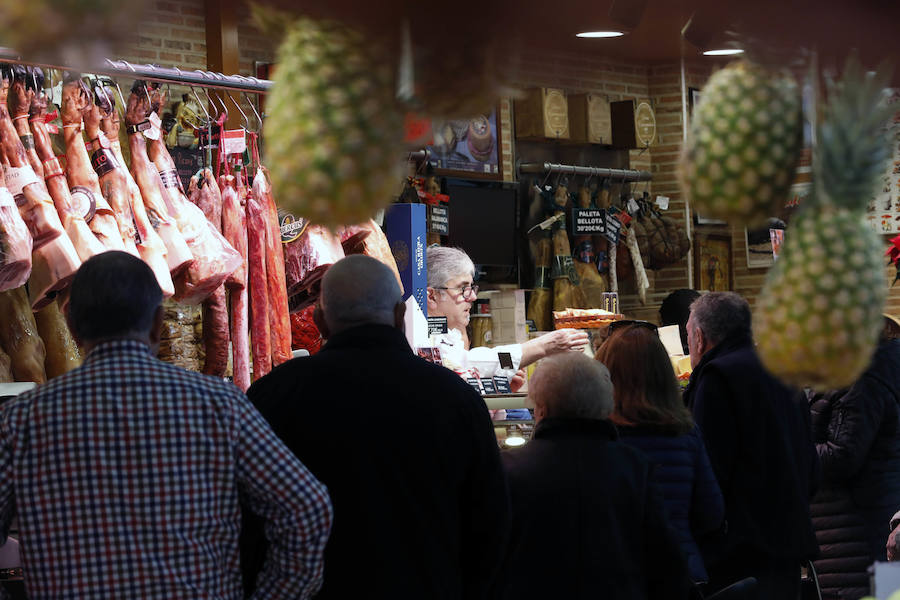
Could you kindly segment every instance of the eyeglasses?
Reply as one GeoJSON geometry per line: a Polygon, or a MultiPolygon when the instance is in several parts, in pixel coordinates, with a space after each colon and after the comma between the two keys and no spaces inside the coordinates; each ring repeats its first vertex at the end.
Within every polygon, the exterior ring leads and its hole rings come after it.
{"type": "Polygon", "coordinates": [[[454,291],[465,299],[472,298],[476,297],[479,289],[479,285],[465,285],[467,286],[453,287],[438,287],[436,286],[431,289],[450,291],[454,291]]]}
{"type": "Polygon", "coordinates": [[[633,326],[636,327],[641,327],[649,329],[656,332],[658,328],[655,324],[648,321],[628,319],[622,319],[610,323],[607,328],[607,335],[610,335],[616,331],[622,329],[633,326]]]}

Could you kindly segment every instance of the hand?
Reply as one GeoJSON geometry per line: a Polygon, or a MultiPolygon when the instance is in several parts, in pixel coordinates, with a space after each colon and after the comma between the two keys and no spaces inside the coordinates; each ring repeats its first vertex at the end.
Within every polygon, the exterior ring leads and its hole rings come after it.
{"type": "Polygon", "coordinates": [[[524,384],[526,380],[526,373],[523,369],[518,369],[512,378],[509,383],[510,391],[514,393],[518,391],[524,384]]]}
{"type": "Polygon", "coordinates": [[[562,352],[569,351],[581,351],[589,340],[587,333],[581,330],[568,328],[557,330],[541,336],[545,349],[545,357],[562,352]]]}
{"type": "Polygon", "coordinates": [[[886,546],[888,561],[896,561],[900,560],[900,525],[898,525],[889,535],[886,546]]]}

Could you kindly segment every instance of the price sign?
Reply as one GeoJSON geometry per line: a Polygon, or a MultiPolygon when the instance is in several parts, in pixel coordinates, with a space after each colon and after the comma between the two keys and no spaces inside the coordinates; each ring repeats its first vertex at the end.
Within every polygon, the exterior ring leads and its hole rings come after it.
{"type": "Polygon", "coordinates": [[[608,209],[606,217],[606,229],[603,234],[611,243],[616,244],[618,243],[622,224],[617,217],[619,211],[616,209],[608,209]]]}
{"type": "Polygon", "coordinates": [[[428,205],[427,214],[427,224],[429,233],[444,235],[449,235],[449,207],[441,205],[428,205]]]}
{"type": "Polygon", "coordinates": [[[607,225],[607,214],[604,209],[580,208],[573,208],[571,211],[571,221],[573,224],[573,234],[577,236],[580,235],[600,235],[606,233],[607,225]]]}
{"type": "Polygon", "coordinates": [[[427,317],[428,325],[428,336],[446,334],[448,331],[447,317],[441,316],[436,317],[427,317]]]}

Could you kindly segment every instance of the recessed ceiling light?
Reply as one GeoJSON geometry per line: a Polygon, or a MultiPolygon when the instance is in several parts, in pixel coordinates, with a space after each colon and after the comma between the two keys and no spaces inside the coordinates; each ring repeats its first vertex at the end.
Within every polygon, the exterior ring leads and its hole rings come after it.
{"type": "Polygon", "coordinates": [[[523,445],[527,442],[524,438],[519,435],[514,435],[505,439],[504,444],[508,447],[518,447],[523,445]]]}
{"type": "Polygon", "coordinates": [[[722,56],[742,54],[745,51],[741,49],[717,49],[713,50],[704,51],[702,55],[711,56],[722,56]]]}
{"type": "Polygon", "coordinates": [[[620,31],[611,31],[592,31],[584,32],[576,34],[576,37],[585,38],[607,38],[623,36],[625,34],[620,31]]]}

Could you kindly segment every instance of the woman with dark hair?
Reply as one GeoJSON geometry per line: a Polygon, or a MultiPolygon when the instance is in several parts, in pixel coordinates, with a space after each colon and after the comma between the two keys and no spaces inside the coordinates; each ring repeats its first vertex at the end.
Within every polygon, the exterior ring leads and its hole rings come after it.
{"type": "Polygon", "coordinates": [[[707,571],[695,540],[719,529],[724,520],[724,504],[722,495],[713,473],[701,434],[684,405],[669,357],[652,324],[639,323],[617,329],[597,351],[596,358],[609,369],[614,388],[614,409],[610,418],[616,425],[622,441],[643,451],[656,466],[655,478],[663,494],[671,525],[675,531],[687,559],[692,579],[697,583],[707,581],[707,571]]]}

